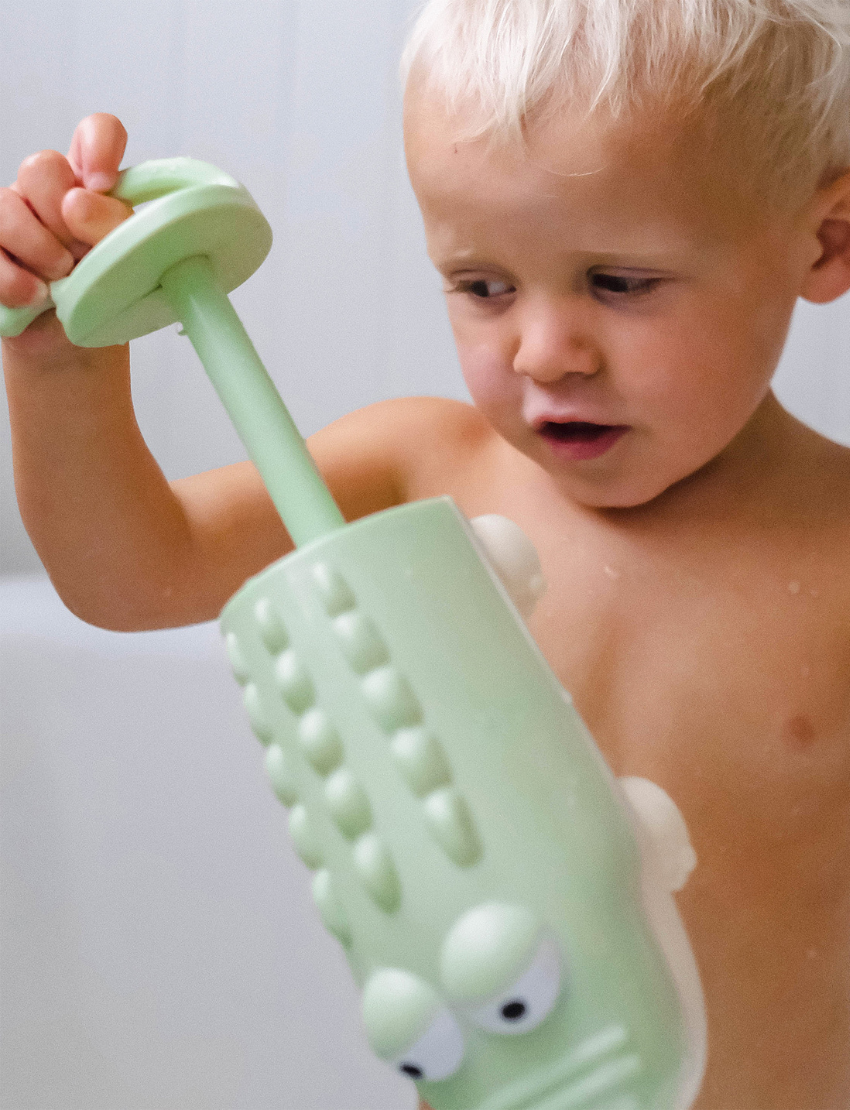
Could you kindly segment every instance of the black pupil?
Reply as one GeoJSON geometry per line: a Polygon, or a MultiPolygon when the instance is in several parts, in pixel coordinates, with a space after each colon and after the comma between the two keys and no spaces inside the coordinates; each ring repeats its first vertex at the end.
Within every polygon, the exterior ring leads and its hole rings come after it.
{"type": "Polygon", "coordinates": [[[506,1020],[513,1021],[519,1020],[526,1012],[526,1004],[520,1001],[514,1000],[504,1005],[501,1010],[501,1014],[506,1020]]]}
{"type": "Polygon", "coordinates": [[[400,1066],[401,1071],[413,1079],[419,1079],[423,1077],[423,1071],[415,1065],[407,1063],[405,1063],[400,1066]]]}
{"type": "Polygon", "coordinates": [[[594,279],[597,286],[611,292],[619,293],[628,292],[630,287],[627,279],[615,275],[599,274],[595,274],[594,279]]]}

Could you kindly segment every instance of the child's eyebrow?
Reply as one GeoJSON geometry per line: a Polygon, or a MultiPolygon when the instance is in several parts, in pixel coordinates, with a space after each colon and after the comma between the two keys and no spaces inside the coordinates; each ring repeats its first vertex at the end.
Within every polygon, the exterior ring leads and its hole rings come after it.
{"type": "MultiPolygon", "coordinates": [[[[687,255],[693,251],[695,243],[681,243],[662,251],[645,251],[625,247],[617,251],[584,249],[570,252],[563,257],[562,264],[565,269],[586,269],[603,266],[631,269],[668,270],[680,267],[687,255]]],[[[463,248],[433,257],[434,265],[442,271],[484,270],[510,268],[509,259],[500,260],[497,254],[492,255],[473,248],[463,248]]]]}
{"type": "MultiPolygon", "coordinates": [[[[713,226],[708,229],[693,228],[676,220],[620,228],[567,226],[561,234],[553,228],[553,240],[546,245],[541,264],[571,271],[603,266],[660,271],[677,271],[695,266],[718,265],[729,246],[728,239],[713,226]]],[[[437,220],[427,229],[429,253],[436,268],[444,273],[468,270],[514,270],[514,259],[521,268],[528,259],[524,240],[509,227],[503,231],[489,227],[455,225],[449,220],[437,220]]]]}

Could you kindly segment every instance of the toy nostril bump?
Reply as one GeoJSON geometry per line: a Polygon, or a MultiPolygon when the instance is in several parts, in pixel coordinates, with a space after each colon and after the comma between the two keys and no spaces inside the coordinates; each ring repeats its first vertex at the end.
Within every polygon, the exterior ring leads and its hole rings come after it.
{"type": "Polygon", "coordinates": [[[477,539],[486,553],[488,560],[522,616],[528,618],[546,587],[537,551],[531,541],[513,521],[494,513],[473,518],[470,523],[477,539]]]}

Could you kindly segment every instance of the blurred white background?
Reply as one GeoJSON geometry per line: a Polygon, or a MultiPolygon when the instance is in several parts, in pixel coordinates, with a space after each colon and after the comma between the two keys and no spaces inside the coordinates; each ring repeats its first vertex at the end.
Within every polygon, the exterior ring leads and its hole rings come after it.
{"type": "MultiPolygon", "coordinates": [[[[88,629],[61,609],[40,570],[15,508],[6,416],[0,432],[0,573],[7,576],[3,590],[3,897],[0,1106],[8,1110],[397,1110],[414,1105],[409,1086],[371,1059],[359,1028],[356,997],[337,947],[317,924],[304,871],[289,849],[283,812],[270,794],[212,625],[182,632],[120,636],[88,629]]],[[[232,298],[304,435],[352,409],[392,396],[422,393],[465,398],[436,277],[429,264],[402,157],[397,59],[414,0],[146,0],[43,0],[30,4],[0,0],[0,183],[12,182],[20,159],[42,147],[66,150],[75,122],[93,110],[117,113],[131,132],[125,164],[180,154],[212,161],[245,182],[273,226],[276,241],[266,265],[232,298]]],[[[189,345],[170,330],[134,343],[134,390],[140,425],[167,475],[173,478],[237,460],[245,455],[189,345]]],[[[800,306],[777,380],[778,393],[793,412],[824,433],[850,445],[850,297],[829,307],[800,306]]]]}

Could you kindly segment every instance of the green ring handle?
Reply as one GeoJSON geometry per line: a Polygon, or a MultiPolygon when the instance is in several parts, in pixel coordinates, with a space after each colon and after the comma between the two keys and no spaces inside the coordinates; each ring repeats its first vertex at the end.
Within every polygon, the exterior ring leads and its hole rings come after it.
{"type": "Polygon", "coordinates": [[[300,545],[338,528],[346,523],[314,464],[295,425],[226,295],[249,277],[265,259],[272,242],[271,228],[246,189],[226,173],[209,164],[184,157],[145,163],[122,172],[111,195],[132,205],[146,205],[118,226],[84,256],[69,276],[50,284],[50,299],[22,309],[0,309],[0,335],[18,336],[36,316],[53,306],[72,344],[93,347],[122,344],[180,320],[295,543],[300,545]]]}
{"type": "Polygon", "coordinates": [[[49,284],[49,299],[18,309],[0,308],[0,335],[17,336],[40,314],[54,306],[69,338],[75,345],[94,347],[126,342],[175,322],[176,316],[159,287],[161,274],[185,257],[200,254],[210,258],[218,282],[227,293],[246,280],[259,267],[271,247],[272,230],[246,189],[226,173],[209,164],[185,157],[148,162],[122,172],[110,195],[133,205],[150,203],[112,231],[81,260],[69,276],[49,284]]]}

